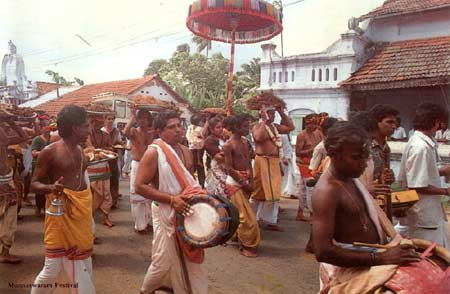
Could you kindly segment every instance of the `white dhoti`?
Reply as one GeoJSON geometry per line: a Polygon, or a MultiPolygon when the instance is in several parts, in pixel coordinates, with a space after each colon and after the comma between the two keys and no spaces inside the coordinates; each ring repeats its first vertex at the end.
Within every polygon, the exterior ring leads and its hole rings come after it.
{"type": "Polygon", "coordinates": [[[59,288],[62,290],[67,289],[71,290],[70,293],[94,294],[95,290],[92,278],[92,262],[91,257],[81,260],[69,260],[67,257],[51,258],[46,257],[44,267],[37,277],[32,285],[31,294],[51,293],[54,292],[58,293],[59,288]],[[59,287],[57,282],[58,277],[63,271],[67,278],[59,287]]]}
{"type": "Polygon", "coordinates": [[[300,174],[298,170],[297,166],[295,163],[295,156],[294,159],[289,160],[287,165],[282,164],[281,166],[283,170],[282,185],[282,195],[288,196],[295,195],[296,195],[297,185],[300,180],[300,174]]]}
{"type": "Polygon", "coordinates": [[[140,195],[135,193],[135,181],[139,165],[138,161],[133,160],[131,163],[130,186],[130,194],[131,212],[135,225],[135,230],[140,231],[147,229],[148,225],[152,223],[151,200],[147,199],[140,195]]]}
{"type": "MultiPolygon", "coordinates": [[[[185,287],[184,277],[180,259],[177,250],[177,243],[173,223],[173,211],[168,205],[162,204],[157,205],[153,203],[152,207],[153,219],[153,228],[154,232],[152,246],[152,262],[146,273],[141,289],[142,293],[147,294],[152,293],[157,289],[163,286],[172,288],[176,294],[181,294],[188,293],[185,287]]],[[[185,256],[184,258],[193,294],[203,294],[207,293],[207,275],[203,268],[202,264],[191,263],[185,256]]]]}
{"type": "MultiPolygon", "coordinates": [[[[181,261],[181,256],[184,259],[187,273],[186,274],[189,279],[193,294],[206,294],[208,289],[208,284],[207,275],[203,268],[203,264],[191,262],[178,247],[175,230],[174,222],[175,211],[170,205],[161,203],[152,203],[153,223],[153,229],[154,233],[152,245],[152,262],[148,269],[141,288],[141,292],[146,294],[151,293],[164,286],[172,288],[176,294],[182,294],[187,293],[187,285],[181,261]]],[[[155,148],[158,153],[158,163],[159,185],[158,189],[172,195],[177,195],[182,192],[182,188],[170,166],[163,151],[157,144],[165,144],[176,160],[181,167],[181,171],[189,187],[199,187],[199,185],[185,167],[174,150],[160,139],[157,139],[162,142],[155,142],[148,148],[155,148]]]]}
{"type": "Polygon", "coordinates": [[[428,240],[433,242],[445,248],[450,249],[450,245],[448,240],[447,237],[447,222],[441,222],[443,223],[439,226],[435,228],[425,228],[409,226],[409,236],[419,239],[428,240]]]}
{"type": "Polygon", "coordinates": [[[252,199],[250,199],[250,203],[253,210],[255,212],[257,221],[261,220],[267,223],[272,224],[277,224],[279,208],[279,201],[260,201],[252,199]]]}

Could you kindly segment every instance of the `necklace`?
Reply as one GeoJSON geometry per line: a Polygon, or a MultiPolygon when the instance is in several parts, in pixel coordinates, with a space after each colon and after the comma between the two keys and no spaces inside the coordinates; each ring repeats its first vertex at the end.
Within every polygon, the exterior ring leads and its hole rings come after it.
{"type": "MultiPolygon", "coordinates": [[[[82,154],[78,146],[76,146],[77,150],[80,151],[80,163],[79,172],[76,173],[75,178],[79,180],[78,184],[77,191],[81,188],[82,182],[82,173],[83,159],[82,154]]],[[[63,142],[66,150],[68,152],[68,156],[70,157],[73,168],[76,168],[76,163],[66,143],[67,142],[63,142]]]]}
{"type": "MultiPolygon", "coordinates": [[[[348,197],[351,201],[354,206],[357,210],[358,212],[361,225],[364,232],[368,232],[368,225],[369,219],[367,215],[367,211],[366,207],[364,203],[361,205],[361,201],[359,201],[360,199],[356,200],[352,193],[350,193],[350,192],[346,186],[335,176],[334,176],[332,172],[328,169],[329,174],[335,179],[339,186],[341,186],[349,197],[348,197]]],[[[352,184],[355,189],[358,190],[358,189],[352,180],[352,184]]]]}

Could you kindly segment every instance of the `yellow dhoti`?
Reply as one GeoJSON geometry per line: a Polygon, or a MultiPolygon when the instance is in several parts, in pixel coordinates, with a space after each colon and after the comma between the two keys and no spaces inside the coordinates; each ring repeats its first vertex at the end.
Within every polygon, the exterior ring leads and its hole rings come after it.
{"type": "MultiPolygon", "coordinates": [[[[46,246],[46,256],[49,257],[73,256],[74,259],[83,259],[92,255],[93,243],[92,220],[92,196],[89,189],[82,191],[74,191],[66,189],[64,191],[65,195],[60,197],[64,205],[64,216],[56,216],[46,215],[45,222],[44,242],[46,246]]],[[[50,206],[51,202],[55,197],[53,194],[47,195],[46,208],[50,206]]]]}
{"type": "Polygon", "coordinates": [[[247,248],[257,248],[260,242],[260,234],[259,227],[257,222],[255,213],[252,208],[244,191],[240,187],[232,185],[227,185],[227,193],[232,204],[238,209],[239,213],[239,225],[237,231],[237,236],[243,246],[247,248]]]}
{"type": "Polygon", "coordinates": [[[279,201],[281,194],[281,175],[280,162],[279,157],[271,157],[256,155],[254,162],[253,185],[253,192],[251,198],[258,201],[279,201]]]}

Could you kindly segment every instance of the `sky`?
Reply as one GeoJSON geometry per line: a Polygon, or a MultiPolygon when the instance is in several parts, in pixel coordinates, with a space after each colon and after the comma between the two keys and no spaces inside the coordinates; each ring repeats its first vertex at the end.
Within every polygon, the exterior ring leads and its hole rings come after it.
{"type": "MultiPolygon", "coordinates": [[[[155,59],[170,58],[177,45],[190,42],[192,35],[185,25],[188,8],[192,1],[184,0],[132,0],[122,1],[100,0],[80,0],[76,1],[44,0],[35,1],[21,0],[2,0],[2,8],[0,12],[0,55],[8,53],[8,40],[12,40],[17,47],[17,51],[23,58],[28,79],[34,81],[52,81],[45,71],[50,70],[57,72],[68,80],[78,77],[88,83],[137,78],[142,75],[149,62],[155,59]]],[[[337,39],[339,35],[347,31],[347,22],[350,17],[358,17],[381,5],[385,0],[283,0],[284,8],[284,56],[323,51],[337,39]]],[[[235,71],[243,63],[261,55],[261,44],[271,42],[277,44],[277,51],[281,54],[279,35],[271,40],[260,43],[236,46],[235,71]]],[[[230,45],[213,41],[212,52],[220,52],[229,59],[230,45]]],[[[195,51],[195,46],[191,45],[191,51],[195,51]]]]}

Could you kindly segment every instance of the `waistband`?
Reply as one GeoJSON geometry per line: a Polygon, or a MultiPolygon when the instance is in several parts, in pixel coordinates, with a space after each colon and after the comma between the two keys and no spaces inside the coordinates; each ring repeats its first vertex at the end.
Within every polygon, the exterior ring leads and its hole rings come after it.
{"type": "Polygon", "coordinates": [[[260,154],[256,154],[256,156],[266,158],[274,158],[279,159],[279,156],[277,155],[268,155],[260,154]]]}
{"type": "Polygon", "coordinates": [[[59,258],[66,257],[70,260],[83,260],[88,258],[92,256],[93,252],[92,248],[88,250],[83,251],[79,251],[78,252],[77,247],[73,247],[67,250],[66,250],[62,248],[58,249],[52,249],[46,248],[45,251],[45,256],[48,258],[59,258]]]}

